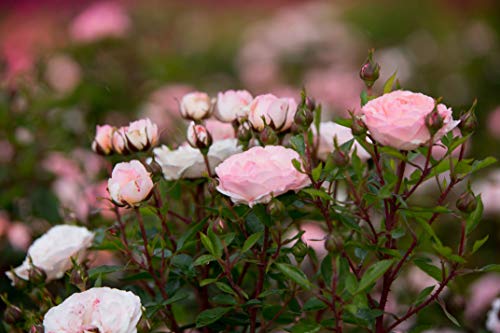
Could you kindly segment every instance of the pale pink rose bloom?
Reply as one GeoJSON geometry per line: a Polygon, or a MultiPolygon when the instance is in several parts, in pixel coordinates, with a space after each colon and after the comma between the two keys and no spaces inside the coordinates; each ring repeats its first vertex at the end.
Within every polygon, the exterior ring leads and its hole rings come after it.
{"type": "Polygon", "coordinates": [[[472,321],[479,319],[490,307],[493,301],[500,293],[500,273],[488,273],[473,282],[469,287],[469,296],[466,302],[465,312],[464,313],[467,320],[472,321]]]}
{"type": "MultiPolygon", "coordinates": [[[[369,130],[373,138],[380,143],[401,150],[412,150],[426,143],[431,139],[431,135],[425,124],[425,117],[434,109],[435,101],[430,97],[420,93],[415,93],[408,91],[397,90],[383,95],[375,99],[368,102],[362,109],[363,119],[369,130]]],[[[455,128],[459,122],[452,119],[452,110],[443,104],[439,104],[437,107],[439,113],[443,119],[443,126],[434,136],[434,141],[439,141],[443,135],[455,128]]]]}
{"type": "MultiPolygon", "coordinates": [[[[22,279],[28,280],[31,267],[30,259],[33,265],[43,270],[47,276],[47,281],[61,278],[67,270],[72,267],[72,257],[78,262],[81,262],[85,257],[87,249],[91,246],[94,236],[94,234],[85,228],[81,227],[66,225],[58,225],[53,227],[46,233],[39,238],[29,247],[27,256],[22,265],[14,269],[15,274],[22,279]]],[[[5,274],[13,281],[14,277],[10,271],[5,274]]]]}
{"type": "Polygon", "coordinates": [[[130,28],[130,19],[122,6],[118,3],[105,1],[103,2],[97,2],[91,5],[76,17],[71,24],[70,31],[70,35],[75,41],[82,42],[91,42],[109,37],[118,38],[124,37],[130,28]]]}
{"type": "Polygon", "coordinates": [[[14,156],[15,152],[14,148],[11,143],[7,140],[0,140],[0,163],[9,163],[12,159],[14,156]]]}
{"type": "Polygon", "coordinates": [[[271,94],[267,94],[265,95],[260,95],[255,98],[250,105],[249,120],[255,130],[261,131],[264,129],[266,124],[272,126],[279,131],[285,131],[291,127],[297,107],[297,104],[293,98],[279,98],[271,94]]]}
{"type": "Polygon", "coordinates": [[[45,314],[43,322],[44,329],[46,333],[56,333],[65,332],[69,333],[90,332],[137,333],[136,327],[142,314],[142,307],[140,298],[131,292],[107,287],[101,287],[99,288],[92,288],[83,292],[74,294],[67,298],[60,304],[52,308],[45,314]]]}
{"type": "Polygon", "coordinates": [[[103,157],[99,156],[88,150],[80,148],[75,148],[71,153],[71,157],[77,161],[79,165],[85,176],[89,179],[94,179],[99,176],[99,173],[107,166],[106,161],[103,157]]]}
{"type": "Polygon", "coordinates": [[[79,181],[83,180],[83,175],[77,162],[67,157],[63,154],[58,152],[49,153],[48,157],[42,161],[42,167],[46,170],[54,174],[58,177],[61,177],[73,179],[73,181],[79,181]]]}
{"type": "Polygon", "coordinates": [[[487,124],[489,132],[494,138],[499,139],[500,139],[500,107],[497,107],[496,109],[489,113],[488,118],[487,124]]]}
{"type": "Polygon", "coordinates": [[[125,131],[125,135],[127,140],[127,146],[132,150],[136,151],[140,151],[148,149],[158,143],[159,137],[158,132],[158,128],[156,124],[152,123],[150,119],[147,118],[131,122],[125,131]]]}
{"type": "MultiPolygon", "coordinates": [[[[319,159],[325,161],[330,153],[334,151],[334,139],[335,137],[339,146],[354,138],[350,128],[342,126],[336,123],[332,122],[321,122],[320,125],[320,134],[319,145],[317,153],[319,159]]],[[[370,158],[370,154],[358,143],[355,140],[351,150],[353,151],[356,149],[358,155],[362,160],[366,160],[370,158]]],[[[312,126],[313,132],[316,136],[316,131],[314,126],[312,126]]]]}
{"type": "Polygon", "coordinates": [[[251,102],[253,98],[249,92],[245,90],[230,90],[218,93],[217,100],[216,108],[214,114],[220,121],[225,122],[231,122],[235,120],[247,117],[249,111],[248,107],[251,102]]]}
{"type": "Polygon", "coordinates": [[[235,138],[235,132],[233,127],[231,124],[222,122],[214,119],[209,119],[205,121],[205,126],[208,131],[211,135],[213,140],[215,141],[235,138]]]}
{"type": "Polygon", "coordinates": [[[200,120],[208,117],[212,113],[212,109],[213,101],[207,93],[203,92],[192,92],[183,96],[180,103],[180,109],[182,117],[193,120],[200,120]]]}
{"type": "Polygon", "coordinates": [[[314,70],[306,74],[305,79],[305,84],[308,94],[318,99],[324,106],[325,111],[330,115],[344,117],[348,116],[348,110],[359,112],[360,104],[360,94],[363,88],[363,84],[355,71],[342,71],[335,69],[319,70],[314,70]]]}
{"type": "Polygon", "coordinates": [[[25,251],[29,246],[31,242],[31,232],[30,228],[26,225],[20,222],[14,222],[8,227],[7,232],[7,238],[12,247],[19,250],[25,251]]]}
{"type": "Polygon", "coordinates": [[[96,125],[96,134],[93,142],[92,143],[92,150],[96,152],[104,155],[108,155],[112,152],[113,146],[112,139],[113,141],[113,135],[116,129],[109,125],[96,125]]]}
{"type": "Polygon", "coordinates": [[[490,311],[489,311],[487,315],[486,328],[493,333],[500,333],[500,298],[496,298],[491,305],[492,307],[490,311]]]}
{"type": "Polygon", "coordinates": [[[52,185],[53,192],[57,197],[62,208],[67,210],[73,214],[79,221],[86,221],[90,211],[89,203],[87,201],[84,195],[84,190],[87,183],[78,181],[68,177],[63,177],[56,179],[52,185]]]}
{"type": "Polygon", "coordinates": [[[152,190],[154,185],[151,176],[142,163],[136,160],[116,164],[112,172],[112,176],[108,181],[108,190],[113,201],[117,204],[121,205],[136,206],[148,197],[152,190]]]}
{"type": "Polygon", "coordinates": [[[127,127],[121,127],[113,131],[112,144],[113,151],[117,153],[118,154],[124,154],[129,153],[128,147],[127,144],[126,131],[127,133],[127,127]]]}
{"type": "Polygon", "coordinates": [[[57,93],[64,94],[72,92],[78,85],[81,79],[81,70],[79,64],[68,55],[59,54],[61,55],[56,55],[49,59],[46,65],[45,78],[48,83],[57,93]]]}
{"type": "Polygon", "coordinates": [[[187,133],[186,138],[187,136],[187,141],[192,147],[197,148],[198,146],[203,147],[208,147],[211,142],[211,137],[206,127],[200,124],[197,124],[192,120],[188,126],[187,133]]]}
{"type": "Polygon", "coordinates": [[[297,191],[309,185],[310,183],[309,178],[305,175],[297,171],[292,164],[293,159],[301,160],[298,153],[291,149],[288,149],[281,146],[267,146],[265,147],[254,147],[242,153],[231,156],[218,166],[215,170],[219,180],[218,191],[230,197],[233,202],[238,204],[243,203],[251,207],[259,203],[267,203],[274,197],[278,196],[291,190],[297,191]]]}

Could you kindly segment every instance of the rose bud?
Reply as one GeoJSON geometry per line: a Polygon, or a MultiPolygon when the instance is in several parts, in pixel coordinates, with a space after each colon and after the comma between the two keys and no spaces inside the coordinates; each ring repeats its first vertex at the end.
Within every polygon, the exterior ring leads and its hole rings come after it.
{"type": "Polygon", "coordinates": [[[339,167],[343,167],[348,165],[349,161],[349,155],[344,152],[339,148],[337,147],[330,155],[331,160],[333,164],[339,167]]]}
{"type": "Polygon", "coordinates": [[[101,155],[108,155],[112,153],[113,148],[112,141],[113,135],[115,128],[109,125],[105,125],[101,126],[97,125],[96,130],[96,135],[94,140],[92,143],[92,150],[97,153],[101,155]]]}
{"type": "Polygon", "coordinates": [[[369,54],[367,59],[366,59],[361,68],[359,73],[360,77],[365,83],[366,87],[371,88],[376,81],[379,77],[380,71],[380,65],[376,62],[373,61],[373,49],[369,51],[369,54]]]}
{"type": "Polygon", "coordinates": [[[30,329],[29,333],[44,333],[44,329],[43,326],[38,324],[39,325],[33,325],[30,329]]]}
{"type": "Polygon", "coordinates": [[[188,125],[187,136],[187,140],[190,145],[194,148],[205,149],[209,148],[212,143],[212,138],[210,134],[204,125],[197,124],[193,121],[188,125]]]}
{"type": "Polygon", "coordinates": [[[215,110],[214,114],[216,118],[223,122],[232,122],[236,120],[240,120],[247,117],[249,109],[248,106],[252,101],[253,97],[248,91],[244,90],[229,90],[225,92],[219,92],[217,96],[217,101],[215,110]]]}
{"type": "Polygon", "coordinates": [[[86,269],[87,268],[82,265],[81,267],[77,267],[75,266],[71,272],[70,277],[70,283],[75,286],[77,286],[81,291],[85,290],[86,284],[87,279],[88,281],[88,274],[86,269]]]}
{"type": "Polygon", "coordinates": [[[136,160],[131,160],[133,161],[118,163],[113,169],[111,178],[108,181],[108,189],[110,196],[114,203],[120,206],[137,206],[143,201],[149,197],[154,185],[149,172],[146,169],[143,164],[136,160]]]}
{"type": "Polygon", "coordinates": [[[5,322],[10,325],[14,324],[23,318],[23,313],[21,309],[15,305],[9,304],[5,310],[3,317],[5,322]]]}
{"type": "Polygon", "coordinates": [[[237,133],[237,137],[239,141],[244,142],[248,142],[252,137],[252,132],[250,124],[247,122],[243,122],[238,128],[237,133]]]}
{"type": "Polygon", "coordinates": [[[306,129],[310,126],[314,119],[314,117],[313,110],[309,109],[306,104],[305,99],[303,99],[303,101],[299,106],[295,114],[294,119],[295,124],[296,124],[305,129],[306,129]]]}
{"type": "Polygon", "coordinates": [[[208,117],[212,111],[212,101],[209,95],[203,92],[192,92],[184,95],[181,101],[180,108],[182,117],[192,120],[198,121],[208,117]]]}
{"type": "Polygon", "coordinates": [[[307,254],[308,250],[308,246],[301,240],[299,239],[293,247],[292,250],[292,252],[298,262],[301,262],[307,254]]]}
{"type": "Polygon", "coordinates": [[[264,129],[260,132],[259,138],[261,142],[265,145],[274,145],[278,143],[279,139],[276,133],[270,126],[266,125],[264,129]]]}
{"type": "Polygon", "coordinates": [[[136,151],[143,151],[148,149],[154,146],[158,143],[159,138],[157,125],[151,122],[151,120],[146,118],[130,123],[128,127],[126,127],[125,134],[127,141],[127,145],[131,150],[136,151]]]}
{"type": "Polygon", "coordinates": [[[294,116],[297,110],[297,104],[293,98],[279,98],[271,94],[257,96],[250,105],[249,117],[249,121],[254,129],[260,132],[264,129],[266,125],[279,132],[287,131],[293,123],[294,116]]]}
{"type": "Polygon", "coordinates": [[[129,150],[127,146],[127,140],[126,135],[127,127],[121,127],[113,132],[112,143],[113,150],[115,153],[122,154],[124,155],[129,154],[129,150]]]}
{"type": "Polygon", "coordinates": [[[36,266],[32,265],[31,266],[28,272],[28,277],[30,282],[36,285],[44,283],[47,279],[47,275],[44,270],[36,266]]]}
{"type": "Polygon", "coordinates": [[[333,236],[330,235],[325,239],[324,246],[327,251],[331,253],[335,254],[339,253],[342,249],[342,243],[333,236]]]}
{"type": "Polygon", "coordinates": [[[274,199],[267,205],[266,210],[269,215],[273,217],[278,217],[282,215],[285,210],[285,208],[284,204],[280,201],[276,199],[274,199]]]}
{"type": "Polygon", "coordinates": [[[444,123],[443,117],[440,115],[437,109],[437,105],[440,103],[436,103],[436,107],[425,117],[425,124],[427,128],[431,134],[431,136],[433,136],[443,127],[444,123]]]}
{"type": "Polygon", "coordinates": [[[458,126],[461,132],[464,136],[474,132],[478,125],[478,122],[475,114],[475,110],[477,102],[477,100],[476,99],[470,109],[463,114],[462,114],[460,118],[460,122],[458,126]]]}
{"type": "Polygon", "coordinates": [[[468,214],[472,212],[476,209],[477,205],[476,197],[475,196],[470,189],[459,195],[461,196],[457,199],[456,206],[459,210],[463,212],[468,214]]]}
{"type": "Polygon", "coordinates": [[[354,136],[360,136],[366,134],[367,130],[367,128],[363,121],[358,117],[357,117],[353,114],[352,113],[352,118],[351,131],[354,136]]]}

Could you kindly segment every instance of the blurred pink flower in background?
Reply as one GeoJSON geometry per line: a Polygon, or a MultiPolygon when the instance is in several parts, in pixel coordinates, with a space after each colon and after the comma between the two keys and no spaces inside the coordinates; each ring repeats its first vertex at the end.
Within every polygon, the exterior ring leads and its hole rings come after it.
{"type": "Polygon", "coordinates": [[[81,69],[78,63],[74,59],[67,55],[61,54],[57,54],[48,59],[46,66],[47,66],[45,73],[45,78],[51,88],[60,94],[66,94],[72,92],[78,85],[81,79],[81,69]]]}
{"type": "Polygon", "coordinates": [[[324,106],[324,111],[328,118],[341,117],[348,117],[348,109],[357,112],[360,108],[360,94],[363,88],[363,82],[359,79],[356,71],[339,70],[332,68],[328,69],[318,69],[308,72],[305,76],[305,86],[308,93],[314,98],[320,101],[324,106]]]}
{"type": "Polygon", "coordinates": [[[484,213],[493,215],[500,214],[500,207],[499,203],[500,193],[500,169],[498,169],[493,171],[489,174],[477,181],[473,185],[473,189],[476,194],[481,194],[481,196],[484,208],[484,213]]]}
{"type": "Polygon", "coordinates": [[[9,163],[12,159],[14,156],[15,152],[14,148],[11,143],[7,140],[6,139],[4,140],[0,140],[0,164],[3,163],[9,163]]]}
{"type": "Polygon", "coordinates": [[[31,231],[29,227],[25,223],[19,222],[13,222],[9,227],[7,231],[7,237],[9,241],[13,248],[24,251],[30,246],[31,242],[31,231]]]}
{"type": "Polygon", "coordinates": [[[496,273],[490,273],[483,276],[472,283],[469,288],[469,297],[467,301],[466,300],[465,316],[470,322],[478,319],[486,313],[494,299],[500,295],[500,274],[496,273]]]}
{"type": "Polygon", "coordinates": [[[324,246],[327,235],[327,232],[316,222],[302,224],[300,228],[304,233],[301,238],[304,243],[309,247],[311,247],[315,252],[319,259],[327,255],[327,251],[324,246]]]}
{"type": "Polygon", "coordinates": [[[205,126],[214,141],[235,138],[235,134],[233,126],[229,123],[225,123],[217,120],[215,119],[209,119],[205,121],[205,126]]]}
{"type": "Polygon", "coordinates": [[[73,21],[70,27],[70,35],[73,40],[80,42],[92,42],[100,39],[112,37],[117,38],[124,37],[130,28],[131,22],[124,8],[118,3],[109,1],[104,1],[102,2],[97,2],[91,5],[76,17],[73,21]]]}
{"type": "Polygon", "coordinates": [[[492,136],[496,139],[500,139],[500,106],[496,108],[493,111],[488,114],[487,126],[490,134],[492,136]]]}

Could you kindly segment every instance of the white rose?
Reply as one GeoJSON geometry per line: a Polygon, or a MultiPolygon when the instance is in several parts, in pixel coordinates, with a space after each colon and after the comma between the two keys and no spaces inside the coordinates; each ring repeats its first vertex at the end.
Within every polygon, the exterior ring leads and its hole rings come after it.
{"type": "Polygon", "coordinates": [[[137,333],[136,327],[141,315],[141,303],[140,298],[130,291],[126,291],[104,287],[99,288],[92,288],[83,292],[73,294],[57,306],[53,307],[45,314],[43,322],[44,329],[46,333],[59,333],[63,332],[72,333],[88,332],[115,333],[137,333]]]}
{"type": "MultiPolygon", "coordinates": [[[[203,157],[200,151],[189,146],[185,145],[175,150],[171,150],[165,146],[160,147],[153,150],[155,161],[161,166],[165,180],[174,180],[182,178],[186,178],[190,179],[203,177],[206,172],[206,168],[203,157]]],[[[238,144],[237,139],[227,139],[223,140],[215,141],[210,148],[208,154],[208,159],[212,173],[215,167],[231,155],[241,152],[242,148],[238,144]]]]}
{"type": "Polygon", "coordinates": [[[217,98],[217,106],[215,110],[215,117],[223,122],[231,122],[237,119],[243,118],[247,116],[249,110],[248,106],[252,101],[252,95],[248,91],[244,90],[229,90],[225,92],[219,92],[217,98]]]}
{"type": "Polygon", "coordinates": [[[203,92],[193,92],[185,95],[183,97],[180,104],[180,108],[182,117],[193,120],[200,120],[207,117],[211,114],[212,110],[212,100],[209,95],[203,92]]]}
{"type": "MultiPolygon", "coordinates": [[[[317,154],[319,159],[325,161],[327,158],[329,153],[333,152],[334,148],[334,139],[335,137],[339,146],[354,138],[350,128],[342,126],[336,123],[332,122],[325,122],[320,124],[320,134],[319,145],[317,154]]],[[[360,144],[355,141],[352,147],[352,149],[356,148],[357,154],[360,159],[365,160],[369,159],[370,155],[360,144]]],[[[316,135],[315,127],[312,125],[313,133],[316,135]]]]}
{"type": "MultiPolygon", "coordinates": [[[[67,225],[58,225],[53,227],[46,233],[39,238],[29,247],[27,256],[22,265],[14,269],[15,274],[19,277],[25,280],[29,280],[29,271],[31,268],[30,257],[33,265],[43,270],[47,276],[47,281],[61,278],[67,270],[69,270],[72,266],[71,258],[74,258],[77,262],[81,262],[84,258],[86,254],[86,250],[91,246],[94,236],[94,234],[84,227],[80,227],[67,225]]],[[[6,272],[7,276],[14,281],[15,279],[11,272],[6,272]]]]}

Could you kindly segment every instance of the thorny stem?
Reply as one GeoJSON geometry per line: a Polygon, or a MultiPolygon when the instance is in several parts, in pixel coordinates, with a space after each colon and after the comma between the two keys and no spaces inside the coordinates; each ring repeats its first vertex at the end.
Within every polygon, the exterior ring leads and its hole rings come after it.
{"type": "MultiPolygon", "coordinates": [[[[256,298],[262,291],[264,284],[265,275],[265,271],[267,266],[267,254],[269,239],[269,227],[265,226],[264,233],[264,239],[262,247],[260,254],[260,261],[258,265],[258,276],[256,288],[254,293],[253,298],[256,298]]],[[[257,315],[257,309],[253,307],[250,311],[250,333],[256,333],[257,315]]]]}

